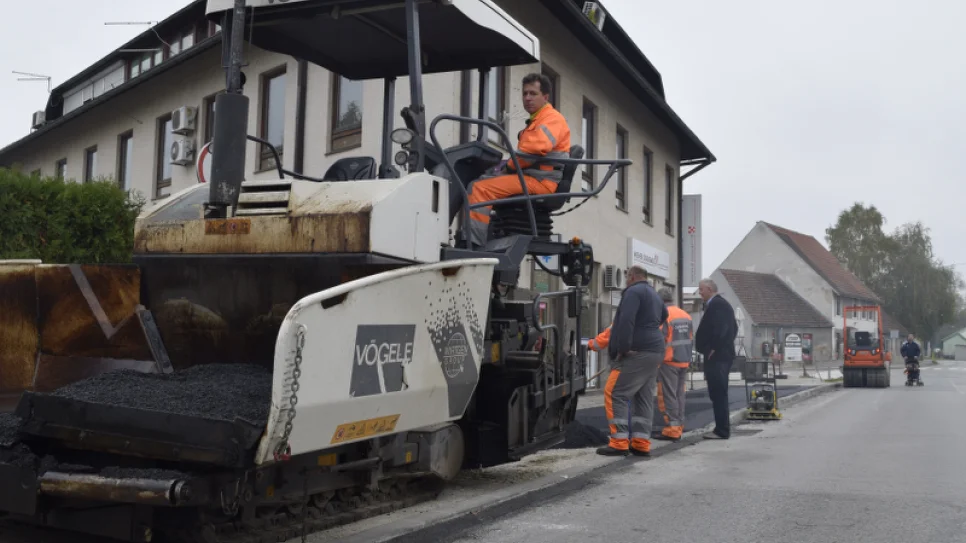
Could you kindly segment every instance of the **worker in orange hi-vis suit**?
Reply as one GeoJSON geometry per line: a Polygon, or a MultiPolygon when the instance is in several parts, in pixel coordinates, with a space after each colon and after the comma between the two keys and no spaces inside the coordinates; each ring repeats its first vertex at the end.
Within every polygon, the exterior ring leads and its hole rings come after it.
{"type": "Polygon", "coordinates": [[[662,288],[659,294],[667,306],[669,316],[664,325],[666,349],[664,361],[659,370],[657,384],[658,408],[663,414],[665,426],[659,439],[676,441],[682,438],[685,410],[686,388],[686,374],[692,358],[693,338],[693,322],[689,314],[682,309],[673,305],[673,292],[667,288],[662,288]]]}
{"type": "MultiPolygon", "coordinates": [[[[551,82],[547,76],[535,73],[524,76],[522,92],[524,108],[530,115],[525,129],[520,132],[517,152],[550,158],[569,158],[571,144],[570,129],[563,115],[550,104],[551,82]]],[[[480,178],[469,185],[468,195],[470,205],[521,195],[524,191],[512,160],[507,162],[502,176],[480,178]]],[[[532,195],[550,194],[556,192],[558,182],[562,179],[563,164],[544,161],[536,164],[518,157],[524,176],[528,193],[532,195]]],[[[487,206],[470,210],[469,239],[474,245],[481,246],[486,245],[491,207],[487,206]]]]}

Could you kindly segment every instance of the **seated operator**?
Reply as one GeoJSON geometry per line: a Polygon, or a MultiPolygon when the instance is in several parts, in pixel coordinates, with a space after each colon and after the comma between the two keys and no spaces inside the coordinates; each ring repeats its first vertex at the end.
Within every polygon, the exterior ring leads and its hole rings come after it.
{"type": "MultiPolygon", "coordinates": [[[[548,102],[552,90],[549,78],[541,74],[532,73],[523,78],[522,95],[525,110],[530,114],[526,128],[520,132],[517,152],[538,156],[568,158],[570,151],[570,130],[564,117],[548,102]]],[[[524,194],[512,160],[508,160],[503,170],[505,174],[494,177],[482,177],[470,184],[468,197],[470,205],[524,194]]],[[[544,162],[535,165],[518,156],[529,195],[554,194],[562,177],[563,164],[544,162]]],[[[490,218],[490,206],[472,209],[470,213],[469,239],[474,245],[485,246],[490,218]]]]}

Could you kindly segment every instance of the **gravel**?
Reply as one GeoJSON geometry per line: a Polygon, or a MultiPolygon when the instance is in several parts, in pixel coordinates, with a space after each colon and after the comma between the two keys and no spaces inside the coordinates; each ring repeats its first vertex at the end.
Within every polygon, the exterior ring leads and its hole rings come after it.
{"type": "Polygon", "coordinates": [[[19,442],[19,430],[22,420],[18,416],[13,413],[2,413],[0,416],[0,447],[7,448],[11,447],[19,442]]]}
{"type": "Polygon", "coordinates": [[[266,424],[271,404],[272,373],[262,366],[243,364],[205,364],[169,374],[155,374],[121,370],[101,374],[58,389],[51,395],[97,404],[139,409],[156,412],[203,417],[208,419],[231,421],[241,419],[254,424],[266,424]]]}

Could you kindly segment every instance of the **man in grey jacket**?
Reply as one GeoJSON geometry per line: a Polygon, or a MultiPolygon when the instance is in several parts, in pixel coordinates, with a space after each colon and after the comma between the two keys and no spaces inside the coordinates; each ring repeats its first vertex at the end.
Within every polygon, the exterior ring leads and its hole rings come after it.
{"type": "Polygon", "coordinates": [[[666,343],[661,327],[668,317],[668,310],[661,298],[647,282],[647,273],[641,266],[631,266],[626,275],[627,287],[624,291],[613,322],[608,350],[613,365],[605,387],[605,410],[608,418],[610,433],[609,445],[597,449],[597,453],[603,455],[625,455],[630,452],[638,456],[650,456],[650,437],[653,421],[653,409],[657,373],[664,358],[666,343]]]}

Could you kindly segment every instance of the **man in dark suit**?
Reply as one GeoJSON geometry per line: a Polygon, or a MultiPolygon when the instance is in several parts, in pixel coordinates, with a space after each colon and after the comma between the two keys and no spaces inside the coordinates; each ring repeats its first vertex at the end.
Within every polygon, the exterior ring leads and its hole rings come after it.
{"type": "Polygon", "coordinates": [[[710,279],[703,279],[699,284],[698,291],[705,303],[705,308],[695,335],[695,347],[704,357],[704,373],[707,383],[709,397],[712,403],[715,420],[714,432],[704,435],[705,439],[730,439],[730,413],[728,395],[728,378],[735,356],[734,342],[737,334],[737,325],[732,305],[719,294],[717,285],[710,279]]]}

